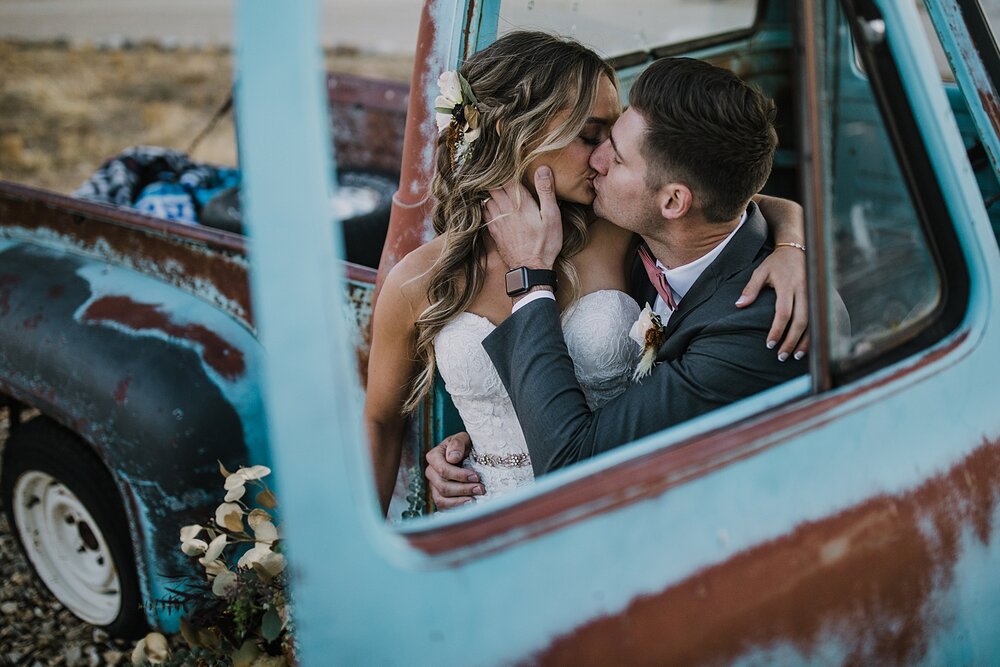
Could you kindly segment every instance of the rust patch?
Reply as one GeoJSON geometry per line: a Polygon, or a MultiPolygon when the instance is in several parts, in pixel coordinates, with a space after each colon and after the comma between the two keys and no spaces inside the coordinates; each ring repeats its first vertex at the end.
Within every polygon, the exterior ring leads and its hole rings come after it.
{"type": "Polygon", "coordinates": [[[334,152],[339,168],[367,169],[389,174],[399,173],[402,156],[409,89],[406,84],[377,81],[340,73],[329,75],[327,83],[330,117],[333,133],[334,152]]]}
{"type": "Polygon", "coordinates": [[[180,325],[173,322],[156,305],[150,304],[138,303],[127,297],[119,296],[99,298],[91,304],[83,315],[83,320],[87,322],[115,322],[135,330],[159,330],[170,336],[198,343],[201,347],[201,356],[206,363],[227,380],[234,381],[245,372],[245,362],[243,353],[228,343],[214,332],[199,324],[180,325]]]}
{"type": "MultiPolygon", "coordinates": [[[[1000,132],[1000,105],[992,91],[983,90],[978,91],[983,110],[988,116],[995,132],[1000,132]]],[[[984,149],[990,154],[990,147],[988,142],[982,142],[984,149]]],[[[998,157],[991,154],[991,158],[998,157]]],[[[994,158],[993,163],[997,164],[994,158]]]]}
{"type": "Polygon", "coordinates": [[[47,292],[47,298],[54,300],[62,297],[65,292],[65,286],[61,285],[53,285],[47,292]]]}
{"type": "Polygon", "coordinates": [[[9,302],[10,296],[10,288],[18,283],[19,279],[16,275],[8,274],[0,274],[0,316],[6,316],[9,312],[10,306],[9,302]]]}
{"type": "Polygon", "coordinates": [[[115,401],[119,406],[123,406],[127,403],[128,391],[131,382],[133,378],[130,376],[125,376],[117,385],[113,393],[113,397],[115,401]]]}
{"type": "Polygon", "coordinates": [[[996,130],[1000,131],[1000,107],[992,91],[984,90],[979,90],[979,96],[984,110],[989,117],[993,126],[996,130]]]}
{"type": "Polygon", "coordinates": [[[40,314],[36,314],[35,316],[25,319],[22,324],[25,330],[33,330],[37,328],[38,324],[42,321],[44,315],[40,314]]]}
{"type": "Polygon", "coordinates": [[[591,621],[557,640],[531,662],[560,665],[593,664],[725,664],[755,649],[788,642],[809,658],[820,659],[816,653],[824,639],[836,639],[845,654],[845,664],[910,664],[925,656],[932,631],[948,620],[935,605],[935,592],[952,584],[962,530],[969,527],[981,544],[989,545],[1000,486],[1000,442],[985,442],[951,470],[931,478],[912,491],[894,496],[880,495],[829,518],[803,524],[792,533],[743,552],[660,593],[635,600],[623,613],[591,621]]]}
{"type": "Polygon", "coordinates": [[[236,317],[252,326],[252,316],[247,275],[244,239],[235,235],[205,227],[175,223],[146,216],[132,211],[81,200],[13,183],[0,182],[0,235],[6,226],[14,226],[30,234],[53,235],[89,254],[94,254],[119,264],[130,266],[194,294],[207,297],[236,317]],[[218,303],[219,296],[226,303],[218,303]]]}

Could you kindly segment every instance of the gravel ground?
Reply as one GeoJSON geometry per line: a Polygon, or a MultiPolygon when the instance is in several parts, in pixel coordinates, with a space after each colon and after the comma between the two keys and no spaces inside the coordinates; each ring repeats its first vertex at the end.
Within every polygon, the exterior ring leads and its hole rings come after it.
{"type": "MultiPolygon", "coordinates": [[[[105,632],[77,619],[49,594],[35,579],[17,544],[5,516],[0,516],[0,667],[63,665],[70,667],[97,667],[103,665],[129,665],[133,642],[110,639],[105,632]]],[[[7,436],[9,422],[6,408],[0,408],[0,454],[7,436]]]]}

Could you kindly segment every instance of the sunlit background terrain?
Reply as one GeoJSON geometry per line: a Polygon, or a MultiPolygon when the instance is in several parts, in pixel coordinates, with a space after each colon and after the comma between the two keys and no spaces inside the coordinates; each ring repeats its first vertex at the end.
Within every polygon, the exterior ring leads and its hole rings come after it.
{"type": "MultiPolygon", "coordinates": [[[[213,118],[226,101],[232,86],[233,0],[183,0],[167,3],[144,0],[0,0],[0,177],[66,193],[78,187],[105,160],[131,145],[151,144],[188,152],[198,135],[203,135],[191,155],[194,160],[225,165],[237,164],[232,113],[221,114],[213,126],[213,118]]],[[[418,0],[370,0],[364,3],[342,3],[326,0],[320,29],[328,70],[408,82],[421,4],[418,0]]]]}

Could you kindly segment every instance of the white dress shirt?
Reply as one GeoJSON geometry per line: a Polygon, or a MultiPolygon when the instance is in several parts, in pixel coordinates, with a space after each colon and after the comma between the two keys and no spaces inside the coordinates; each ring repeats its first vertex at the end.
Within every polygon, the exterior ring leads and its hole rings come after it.
{"type": "MultiPolygon", "coordinates": [[[[656,266],[665,276],[678,306],[683,298],[707,267],[718,257],[747,219],[745,210],[738,224],[727,237],[718,244],[708,253],[690,263],[669,269],[664,266],[657,259],[656,266]]],[[[653,310],[661,317],[661,321],[665,325],[669,319],[672,312],[658,294],[653,305],[653,310]]]]}

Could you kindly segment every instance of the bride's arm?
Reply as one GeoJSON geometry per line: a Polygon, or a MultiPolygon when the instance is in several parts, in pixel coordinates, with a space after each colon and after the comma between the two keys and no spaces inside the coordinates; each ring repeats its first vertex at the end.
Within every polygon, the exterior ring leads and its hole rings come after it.
{"type": "Polygon", "coordinates": [[[769,348],[780,342],[779,358],[783,361],[794,353],[796,359],[801,358],[808,349],[808,315],[804,234],[804,221],[802,207],[793,201],[758,194],[754,199],[768,223],[775,244],[794,244],[776,246],[775,251],[756,269],[737,303],[737,307],[745,307],[752,303],[765,285],[773,286],[776,294],[776,305],[775,316],[767,338],[769,348]]]}
{"type": "MultiPolygon", "coordinates": [[[[806,332],[808,322],[805,253],[796,246],[780,246],[756,269],[743,292],[744,298],[737,307],[745,307],[751,304],[765,285],[771,285],[777,294],[775,314],[767,341],[782,342],[777,354],[784,360],[794,353],[800,358],[808,348],[808,336],[806,332]]],[[[579,272],[584,293],[605,287],[591,284],[594,274],[601,276],[607,275],[608,262],[616,264],[619,274],[629,275],[634,255],[633,234],[599,218],[591,226],[591,244],[575,258],[577,265],[587,267],[579,272]],[[599,264],[603,270],[595,269],[599,264]]],[[[791,243],[804,246],[804,225],[802,207],[793,201],[761,195],[754,198],[766,220],[776,243],[791,243]]]]}
{"type": "Polygon", "coordinates": [[[383,512],[387,512],[397,477],[406,420],[401,410],[409,393],[410,384],[417,369],[414,363],[414,344],[416,339],[415,314],[410,295],[411,270],[403,261],[391,270],[384,282],[373,314],[372,332],[364,415],[378,495],[383,512]]]}

